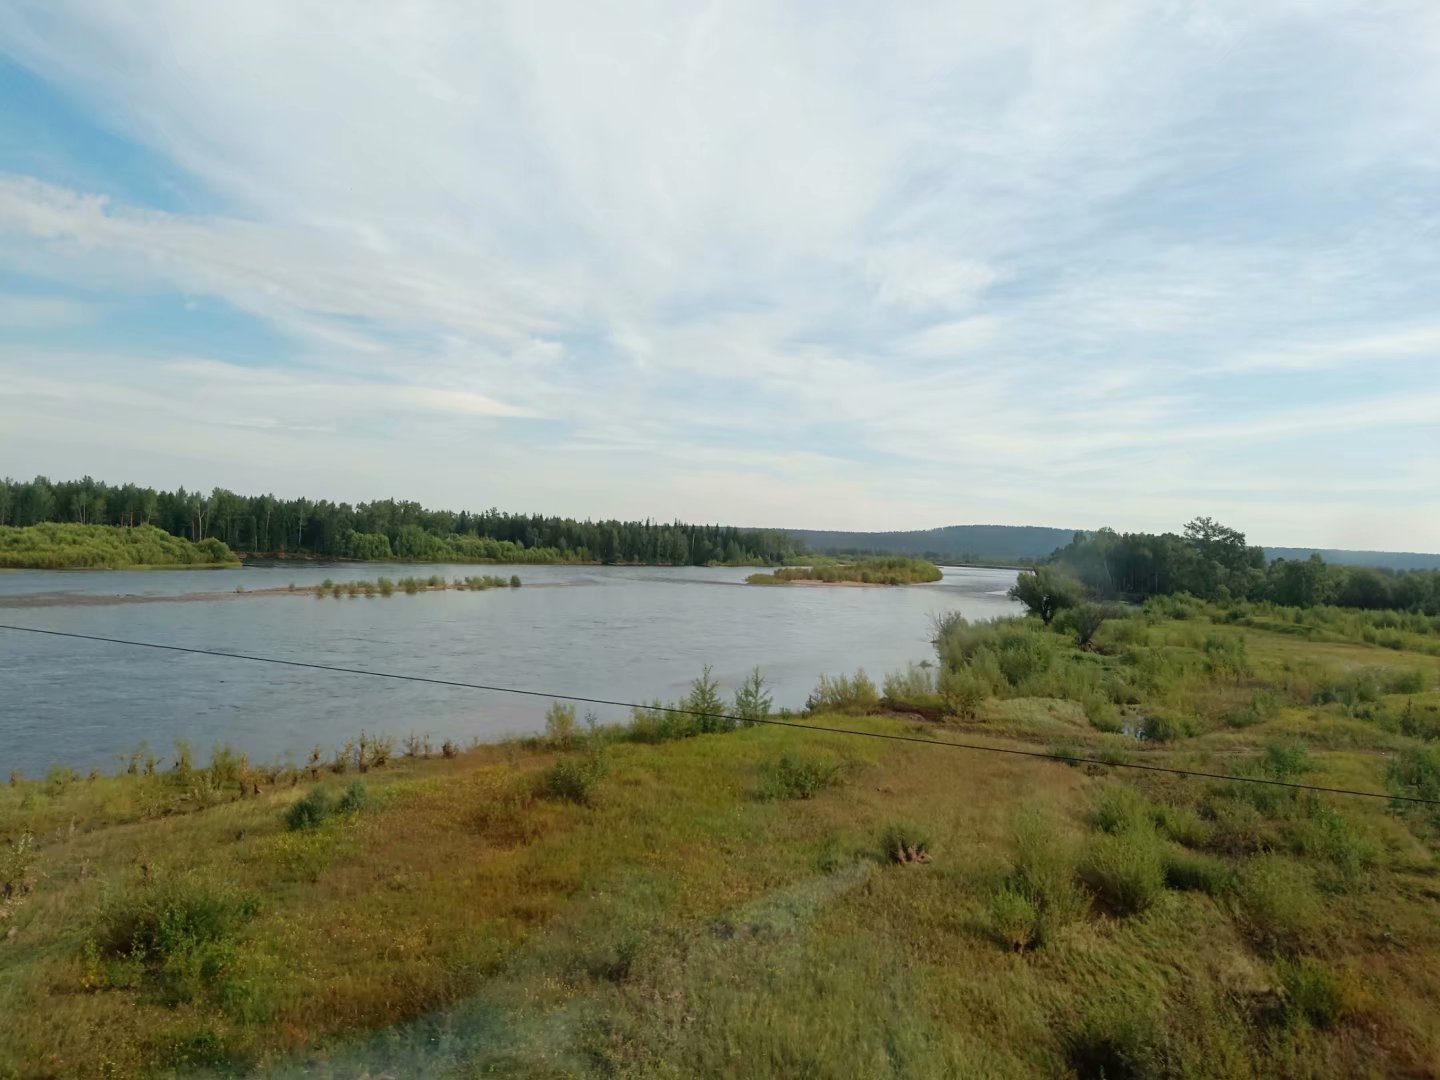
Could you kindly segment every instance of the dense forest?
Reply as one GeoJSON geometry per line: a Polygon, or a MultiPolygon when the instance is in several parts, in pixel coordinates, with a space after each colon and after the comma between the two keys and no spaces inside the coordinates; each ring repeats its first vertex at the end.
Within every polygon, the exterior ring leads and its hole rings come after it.
{"type": "Polygon", "coordinates": [[[1440,614],[1440,571],[1422,570],[1395,571],[1381,568],[1333,565],[1314,553],[1309,558],[1267,560],[1265,550],[1247,543],[1245,534],[1202,516],[1187,524],[1181,534],[1118,533],[1109,529],[1076,534],[1071,543],[1055,553],[1051,562],[1077,580],[1087,593],[1099,599],[1142,600],[1150,596],[1186,593],[1204,599],[1266,601],[1297,608],[1330,605],[1370,610],[1392,609],[1440,614]]]}
{"type": "MultiPolygon", "coordinates": [[[[1076,531],[1036,526],[960,525],[922,530],[883,532],[853,532],[786,529],[786,533],[813,551],[828,554],[871,555],[895,554],[912,556],[950,565],[997,563],[1023,565],[1044,561],[1057,549],[1069,543],[1076,531]]],[[[1328,563],[1397,569],[1440,569],[1440,554],[1386,551],[1329,549],[1267,546],[1266,559],[1304,560],[1317,553],[1328,563]]]]}
{"type": "Polygon", "coordinates": [[[51,522],[127,526],[150,525],[198,544],[212,538],[245,555],[306,555],[367,560],[498,562],[582,562],[702,565],[713,563],[768,565],[781,563],[802,553],[804,546],[778,530],[751,530],[720,526],[609,520],[596,522],[528,514],[432,510],[410,501],[384,500],[354,504],[267,495],[247,496],[217,488],[207,494],[182,488],[171,492],[130,484],[115,486],[91,479],[57,482],[40,477],[30,481],[0,480],[0,525],[27,526],[51,522]]]}

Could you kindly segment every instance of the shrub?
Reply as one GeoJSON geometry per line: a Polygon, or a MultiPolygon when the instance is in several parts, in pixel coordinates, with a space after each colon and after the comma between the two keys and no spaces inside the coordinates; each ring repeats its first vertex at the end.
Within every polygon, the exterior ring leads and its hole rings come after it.
{"type": "Polygon", "coordinates": [[[597,751],[581,757],[566,757],[556,762],[544,775],[541,792],[546,797],[588,806],[593,804],[593,795],[595,787],[608,770],[607,763],[597,751]]]}
{"type": "Polygon", "coordinates": [[[351,782],[336,804],[335,811],[341,813],[358,813],[368,808],[371,804],[371,799],[366,785],[360,779],[351,782]]]}
{"type": "Polygon", "coordinates": [[[1035,943],[1035,930],[1040,914],[1033,899],[1014,887],[1007,885],[999,890],[991,899],[990,910],[992,925],[1000,942],[1016,951],[1020,951],[1035,943]]]}
{"type": "Polygon", "coordinates": [[[1160,831],[1171,839],[1188,847],[1201,847],[1209,843],[1212,837],[1212,827],[1191,807],[1162,803],[1155,807],[1155,819],[1160,831]]]}
{"type": "Polygon", "coordinates": [[[1123,730],[1123,725],[1118,708],[1109,700],[1097,694],[1090,694],[1081,699],[1081,705],[1087,719],[1096,730],[1108,733],[1117,733],[1123,730]]]}
{"type": "MultiPolygon", "coordinates": [[[[1440,754],[1430,749],[1402,751],[1398,758],[1390,764],[1387,770],[1387,783],[1393,794],[1432,800],[1440,799],[1440,754]]],[[[1396,800],[1396,809],[1418,809],[1417,804],[1407,804],[1396,800]]],[[[1435,807],[1428,807],[1430,811],[1434,812],[1435,807]]]]}
{"type": "Polygon", "coordinates": [[[1165,885],[1178,890],[1203,892],[1217,897],[1231,886],[1234,876],[1228,864],[1221,858],[1173,847],[1164,854],[1163,861],[1165,885]]]}
{"type": "Polygon", "coordinates": [[[1282,960],[1276,967],[1284,993],[1283,1005],[1287,1018],[1304,1021],[1318,1028],[1325,1029],[1332,1027],[1343,1015],[1345,1007],[1340,984],[1333,974],[1316,962],[1307,958],[1291,961],[1282,960]]]}
{"type": "Polygon", "coordinates": [[[862,668],[852,676],[832,676],[822,675],[816,688],[807,699],[806,708],[809,712],[842,712],[861,713],[873,710],[879,703],[879,692],[862,668]]]}
{"type": "Polygon", "coordinates": [[[1415,694],[1424,692],[1426,682],[1424,672],[1418,668],[1409,670],[1394,672],[1388,675],[1385,680],[1385,686],[1386,692],[1396,694],[1415,694]]]}
{"type": "Polygon", "coordinates": [[[948,669],[942,671],[938,683],[942,704],[947,712],[965,719],[974,719],[981,704],[991,695],[991,684],[970,666],[958,670],[948,669]]]}
{"type": "MultiPolygon", "coordinates": [[[[1088,906],[1089,899],[1077,885],[1073,854],[1057,839],[1051,822],[1033,808],[1026,808],[1015,820],[1011,839],[1014,861],[1012,872],[1004,888],[1015,892],[1029,903],[1034,916],[1025,944],[1040,947],[1050,942],[1061,928],[1082,915],[1088,906]]],[[[1010,904],[1010,914],[1020,911],[1018,905],[1010,904]]]]}
{"type": "Polygon", "coordinates": [[[933,668],[927,664],[919,664],[912,662],[902,671],[890,672],[884,677],[883,690],[886,701],[894,703],[912,703],[923,702],[934,698],[936,694],[935,674],[933,668]]]}
{"type": "Polygon", "coordinates": [[[767,799],[809,799],[825,788],[839,784],[842,779],[842,765],[822,758],[785,753],[774,762],[763,767],[760,797],[767,799]]]}
{"type": "Polygon", "coordinates": [[[1055,624],[1058,629],[1074,635],[1077,646],[1083,649],[1088,648],[1101,627],[1114,613],[1110,606],[1091,603],[1081,603],[1061,613],[1055,620],[1055,624]]]}
{"type": "Polygon", "coordinates": [[[1281,780],[1290,779],[1301,775],[1311,767],[1305,747],[1297,742],[1273,740],[1266,745],[1260,764],[1261,771],[1266,775],[1281,780]]]}
{"type": "Polygon", "coordinates": [[[0,919],[4,918],[20,897],[30,892],[34,884],[34,865],[36,860],[35,841],[33,834],[27,831],[20,834],[15,840],[0,845],[0,919]]]}
{"type": "Polygon", "coordinates": [[[1149,1010],[1134,1003],[1110,1001],[1090,1005],[1080,1022],[1061,1037],[1066,1059],[1076,1075],[1084,1080],[1133,1080],[1170,1075],[1175,1071],[1165,1036],[1158,1022],[1149,1010]]]}
{"type": "Polygon", "coordinates": [[[1189,723],[1183,718],[1167,710],[1152,708],[1147,711],[1139,731],[1142,738],[1149,741],[1166,742],[1175,740],[1190,735],[1189,723]]]}
{"type": "Polygon", "coordinates": [[[1150,826],[1152,819],[1152,810],[1148,799],[1133,786],[1126,784],[1115,784],[1104,789],[1099,797],[1093,816],[1093,824],[1104,832],[1119,833],[1150,826]]]}
{"type": "Polygon", "coordinates": [[[303,830],[318,827],[329,817],[334,808],[330,793],[324,787],[315,787],[299,800],[291,805],[285,815],[286,824],[290,830],[303,830]]]}
{"type": "Polygon", "coordinates": [[[222,986],[234,962],[233,939],[243,923],[259,912],[259,902],[252,894],[230,887],[216,886],[197,878],[176,878],[147,884],[105,897],[87,951],[97,958],[128,962],[142,970],[144,977],[163,991],[170,1002],[190,1001],[222,986]]]}
{"type": "Polygon", "coordinates": [[[1081,877],[1111,910],[1120,915],[1138,914],[1152,907],[1165,892],[1165,873],[1160,842],[1149,826],[1112,834],[1103,834],[1090,839],[1080,870],[1081,877]]]}
{"type": "Polygon", "coordinates": [[[576,732],[576,711],[573,705],[553,701],[546,712],[545,721],[546,741],[550,746],[561,749],[567,749],[574,743],[576,732]]]}
{"type": "Polygon", "coordinates": [[[916,824],[907,822],[893,822],[881,832],[880,847],[882,854],[887,861],[903,865],[928,862],[931,858],[929,833],[916,824]]]}
{"type": "Polygon", "coordinates": [[[459,752],[459,746],[452,740],[448,738],[442,742],[441,751],[442,757],[448,759],[452,759],[457,757],[459,752]]]}
{"type": "Polygon", "coordinates": [[[1242,868],[1237,884],[1239,912],[1248,929],[1264,946],[1283,949],[1296,943],[1317,914],[1319,906],[1312,887],[1313,876],[1306,868],[1280,856],[1264,854],[1255,856],[1242,868]]]}

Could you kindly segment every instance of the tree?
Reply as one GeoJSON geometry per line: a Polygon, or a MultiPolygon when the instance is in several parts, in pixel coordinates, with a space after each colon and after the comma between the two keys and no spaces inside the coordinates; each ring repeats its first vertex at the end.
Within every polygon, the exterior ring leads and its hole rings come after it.
{"type": "Polygon", "coordinates": [[[1080,584],[1053,566],[1041,566],[1020,573],[1015,584],[1006,595],[1023,604],[1031,615],[1039,615],[1044,625],[1049,626],[1059,611],[1072,607],[1080,601],[1082,593],[1080,584]]]}
{"type": "Polygon", "coordinates": [[[734,713],[750,724],[765,720],[769,716],[772,706],[772,698],[767,688],[759,667],[756,666],[735,693],[734,713]]]}

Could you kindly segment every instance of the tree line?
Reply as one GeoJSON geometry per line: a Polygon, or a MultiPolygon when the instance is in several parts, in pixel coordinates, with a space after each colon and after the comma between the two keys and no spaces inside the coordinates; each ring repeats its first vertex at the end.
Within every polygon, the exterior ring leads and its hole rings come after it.
{"type": "Polygon", "coordinates": [[[1118,533],[1110,529],[1076,534],[1072,542],[1052,554],[1042,580],[1046,587],[1036,589],[1036,574],[1023,575],[1024,585],[1040,598],[1084,593],[1095,599],[1141,601],[1151,596],[1185,594],[1216,602],[1244,600],[1300,607],[1330,605],[1368,610],[1398,610],[1440,615],[1440,571],[1389,569],[1328,564],[1317,554],[1305,559],[1267,561],[1264,548],[1247,544],[1246,534],[1203,516],[1186,523],[1181,534],[1118,533]]]}
{"type": "Polygon", "coordinates": [[[49,522],[122,526],[150,525],[198,544],[213,537],[239,553],[258,555],[305,555],[373,560],[645,563],[683,565],[722,563],[770,566],[801,555],[805,547],[779,530],[749,530],[726,526],[610,520],[598,521],[487,510],[478,512],[429,509],[416,502],[390,499],[356,503],[240,494],[218,487],[207,494],[182,488],[166,491],[134,484],[113,485],[87,477],[66,482],[39,477],[29,481],[0,480],[0,525],[30,526],[49,522]]]}

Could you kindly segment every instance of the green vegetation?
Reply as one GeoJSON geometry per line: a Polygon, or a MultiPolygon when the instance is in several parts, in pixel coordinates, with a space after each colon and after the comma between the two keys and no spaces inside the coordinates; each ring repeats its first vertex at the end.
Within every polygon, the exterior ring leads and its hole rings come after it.
{"type": "Polygon", "coordinates": [[[243,496],[218,487],[207,495],[181,488],[171,493],[130,484],[115,486],[87,478],[58,483],[39,476],[31,481],[0,480],[0,526],[29,526],[55,522],[89,525],[151,526],[202,545],[209,539],[246,554],[317,556],[371,561],[537,563],[584,562],[695,565],[778,565],[802,552],[804,547],[779,530],[745,530],[714,525],[607,520],[597,522],[486,510],[480,513],[429,510],[411,501],[383,500],[355,505],[303,498],[287,500],[268,495],[243,496]]]}
{"type": "Polygon", "coordinates": [[[163,761],[137,751],[116,775],[87,779],[63,768],[0,788],[0,1076],[227,1074],[633,1076],[1281,1076],[1430,1075],[1440,1059],[1440,926],[1433,914],[1440,822],[1434,808],[1230,781],[1113,769],[1121,760],[1430,798],[1440,789],[1440,657],[1435,632],[1402,620],[1397,644],[1366,641],[1380,615],[1329,614],[1309,625],[1256,605],[1158,597],[1105,619],[1084,647],[1061,620],[937,621],[934,666],[911,666],[884,679],[884,698],[864,674],[822,680],[797,726],[855,728],[918,741],[881,741],[743,721],[773,715],[759,671],[731,695],[707,669],[677,703],[639,708],[627,724],[602,725],[556,703],[540,736],[470,749],[365,735],[303,764],[260,766],[221,746],[203,766],[185,746],[163,761]],[[1074,764],[929,746],[929,739],[1015,750],[1066,749],[1074,764]]]}
{"type": "Polygon", "coordinates": [[[938,581],[943,575],[937,566],[923,560],[899,557],[857,559],[852,561],[816,561],[810,565],[785,567],[770,573],[759,573],[748,576],[747,582],[751,584],[784,584],[796,582],[814,582],[840,584],[902,585],[938,581]]]}
{"type": "Polygon", "coordinates": [[[239,565],[235,555],[225,544],[212,537],[195,544],[151,526],[122,527],[102,525],[48,523],[21,527],[0,525],[0,568],[65,569],[102,569],[167,567],[180,568],[208,568],[239,565]]]}
{"type": "Polygon", "coordinates": [[[441,574],[424,577],[405,577],[396,581],[383,577],[373,581],[363,580],[337,583],[328,578],[311,590],[318,599],[328,595],[337,599],[343,597],[391,597],[397,588],[410,596],[421,592],[453,590],[464,591],[482,591],[495,588],[519,588],[523,584],[517,574],[508,578],[492,575],[468,576],[447,581],[441,574]]]}

